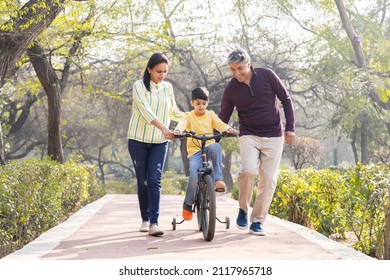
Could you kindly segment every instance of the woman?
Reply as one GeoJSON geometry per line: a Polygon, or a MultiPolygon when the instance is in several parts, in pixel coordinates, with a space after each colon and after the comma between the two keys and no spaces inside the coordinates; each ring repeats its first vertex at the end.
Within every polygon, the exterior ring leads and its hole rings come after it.
{"type": "Polygon", "coordinates": [[[135,169],[137,180],[138,198],[142,221],[140,232],[149,232],[149,235],[158,236],[163,235],[163,231],[159,229],[158,222],[161,192],[161,184],[162,174],[168,146],[168,140],[172,140],[174,136],[173,132],[169,129],[170,120],[180,121],[183,117],[183,113],[178,110],[174,97],[172,85],[164,80],[167,74],[169,62],[167,57],[162,53],[154,53],[150,58],[144,73],[143,79],[136,81],[133,86],[133,112],[130,120],[128,134],[128,149],[135,169]]]}

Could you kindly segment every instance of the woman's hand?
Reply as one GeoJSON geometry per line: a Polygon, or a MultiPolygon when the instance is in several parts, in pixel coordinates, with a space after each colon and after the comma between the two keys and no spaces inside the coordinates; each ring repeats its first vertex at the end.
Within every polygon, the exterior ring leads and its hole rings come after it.
{"type": "Polygon", "coordinates": [[[162,131],[165,139],[173,140],[174,138],[174,132],[168,129],[169,128],[164,128],[162,131]]]}
{"type": "Polygon", "coordinates": [[[157,119],[156,119],[151,122],[151,123],[159,129],[160,129],[163,134],[165,139],[169,139],[170,140],[174,139],[174,133],[170,130],[163,124],[157,119]]]}
{"type": "Polygon", "coordinates": [[[174,135],[180,135],[181,133],[181,131],[179,130],[175,130],[173,131],[174,135]]]}

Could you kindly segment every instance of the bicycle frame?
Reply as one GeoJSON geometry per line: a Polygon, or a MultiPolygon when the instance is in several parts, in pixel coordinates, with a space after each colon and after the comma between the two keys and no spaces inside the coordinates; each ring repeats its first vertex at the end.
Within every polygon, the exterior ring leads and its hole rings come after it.
{"type": "MultiPolygon", "coordinates": [[[[215,221],[217,220],[222,223],[225,223],[228,230],[230,222],[229,217],[225,217],[225,222],[223,222],[216,217],[216,209],[215,186],[214,182],[213,169],[208,166],[208,162],[206,152],[205,150],[207,141],[213,139],[224,137],[233,137],[237,135],[233,134],[229,134],[226,132],[209,136],[203,135],[201,136],[195,135],[195,132],[190,132],[174,136],[176,138],[190,137],[201,141],[200,148],[201,150],[202,164],[198,171],[198,181],[195,193],[195,201],[193,211],[197,213],[198,223],[199,230],[203,232],[203,236],[206,241],[210,241],[213,239],[215,231],[215,221]]],[[[173,217],[173,230],[176,230],[176,219],[173,217]]],[[[179,223],[185,222],[183,220],[179,223]]]]}
{"type": "Polygon", "coordinates": [[[194,131],[191,131],[186,133],[178,135],[175,135],[175,138],[180,138],[187,137],[202,141],[201,142],[200,150],[201,149],[202,164],[201,168],[198,171],[198,187],[201,187],[201,178],[202,180],[205,175],[213,175],[213,169],[208,166],[208,162],[206,153],[205,149],[207,141],[210,140],[219,138],[224,137],[234,137],[237,135],[235,134],[230,134],[226,132],[215,134],[208,136],[204,135],[198,136],[200,135],[196,135],[194,131]]]}
{"type": "MultiPolygon", "coordinates": [[[[198,179],[201,179],[203,175],[212,175],[213,171],[208,165],[207,155],[206,154],[205,147],[206,141],[202,141],[201,144],[201,149],[202,165],[200,169],[198,171],[198,179]]],[[[198,180],[198,186],[200,181],[201,180],[198,180]]]]}

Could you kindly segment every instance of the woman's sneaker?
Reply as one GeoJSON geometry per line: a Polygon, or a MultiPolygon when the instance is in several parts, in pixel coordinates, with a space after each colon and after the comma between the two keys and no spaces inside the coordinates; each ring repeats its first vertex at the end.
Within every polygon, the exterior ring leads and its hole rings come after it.
{"type": "Polygon", "coordinates": [[[160,236],[164,234],[165,233],[161,230],[159,228],[157,224],[151,224],[148,231],[149,235],[156,236],[160,236]]]}
{"type": "Polygon", "coordinates": [[[149,230],[149,221],[143,221],[140,227],[139,231],[142,232],[148,232],[149,230]]]}

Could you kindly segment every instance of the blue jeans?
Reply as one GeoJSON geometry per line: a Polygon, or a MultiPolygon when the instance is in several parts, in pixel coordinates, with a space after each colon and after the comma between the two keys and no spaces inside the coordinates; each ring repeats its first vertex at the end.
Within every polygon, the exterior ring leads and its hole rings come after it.
{"type": "Polygon", "coordinates": [[[151,224],[158,224],[159,211],[160,207],[161,185],[162,174],[168,148],[168,143],[156,144],[145,143],[129,139],[128,142],[128,149],[135,169],[137,180],[138,199],[142,221],[150,221],[151,224]]]}
{"type": "MultiPolygon", "coordinates": [[[[193,155],[189,157],[189,173],[190,173],[187,186],[187,189],[184,202],[186,204],[189,206],[193,205],[195,196],[195,192],[197,187],[198,179],[197,171],[202,165],[202,161],[201,152],[200,150],[193,155]]],[[[212,164],[214,177],[215,181],[222,179],[222,149],[220,143],[212,143],[206,147],[206,155],[208,160],[211,160],[212,164]]]]}

